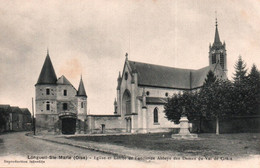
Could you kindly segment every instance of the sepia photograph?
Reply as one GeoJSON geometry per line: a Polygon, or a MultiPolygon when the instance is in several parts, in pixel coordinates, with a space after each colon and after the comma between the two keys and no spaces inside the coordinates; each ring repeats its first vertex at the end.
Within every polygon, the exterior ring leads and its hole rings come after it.
{"type": "Polygon", "coordinates": [[[36,167],[71,167],[88,168],[107,167],[111,168],[132,167],[194,168],[219,167],[243,167],[258,168],[260,164],[260,17],[260,0],[132,0],[95,0],[16,0],[10,1],[0,0],[0,168],[21,167],[27,168],[36,167]]]}

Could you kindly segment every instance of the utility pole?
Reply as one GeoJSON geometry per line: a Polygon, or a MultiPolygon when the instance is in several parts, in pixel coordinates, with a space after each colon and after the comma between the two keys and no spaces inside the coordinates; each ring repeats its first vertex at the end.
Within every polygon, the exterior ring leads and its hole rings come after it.
{"type": "Polygon", "coordinates": [[[35,134],[35,118],[34,109],[34,105],[33,96],[32,99],[32,113],[33,117],[32,121],[33,131],[34,136],[35,134]]]}

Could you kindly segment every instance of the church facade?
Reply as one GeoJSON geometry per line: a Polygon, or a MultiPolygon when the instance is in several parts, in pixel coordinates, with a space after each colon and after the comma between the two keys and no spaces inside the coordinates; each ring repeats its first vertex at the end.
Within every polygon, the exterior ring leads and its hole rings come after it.
{"type": "Polygon", "coordinates": [[[73,85],[72,85],[66,77],[62,75],[58,80],[54,69],[48,52],[37,82],[35,85],[35,92],[36,120],[36,129],[37,133],[74,134],[75,132],[80,133],[85,133],[87,128],[86,126],[87,104],[87,97],[84,86],[83,81],[81,76],[79,86],[77,91],[73,85]]]}
{"type": "Polygon", "coordinates": [[[225,44],[220,41],[217,22],[216,21],[215,36],[213,44],[209,46],[209,65],[197,70],[176,68],[137,62],[129,60],[127,53],[122,73],[119,72],[117,90],[117,97],[114,103],[114,115],[88,115],[88,125],[90,133],[105,133],[122,132],[137,133],[160,132],[167,132],[178,126],[166,119],[164,112],[164,105],[167,101],[167,98],[172,96],[173,94],[185,91],[189,91],[196,90],[201,88],[209,71],[212,70],[217,78],[227,79],[227,67],[226,48],[225,44]]]}

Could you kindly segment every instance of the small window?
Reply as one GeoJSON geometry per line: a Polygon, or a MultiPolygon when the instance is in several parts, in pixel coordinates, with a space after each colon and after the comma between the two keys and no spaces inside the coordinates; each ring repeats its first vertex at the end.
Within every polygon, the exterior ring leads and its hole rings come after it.
{"type": "Polygon", "coordinates": [[[64,96],[67,96],[67,90],[64,90],[63,93],[64,96]]]}
{"type": "Polygon", "coordinates": [[[148,92],[147,90],[146,95],[149,96],[150,94],[149,90],[148,92]]]}
{"type": "Polygon", "coordinates": [[[158,109],[156,107],[154,110],[154,123],[158,123],[158,109]]]}
{"type": "Polygon", "coordinates": [[[166,91],[165,96],[168,97],[168,92],[167,93],[166,91]]]}
{"type": "Polygon", "coordinates": [[[125,72],[125,80],[129,79],[128,78],[128,72],[125,72]]]}
{"type": "Polygon", "coordinates": [[[46,102],[46,110],[49,111],[50,109],[50,102],[46,102]]]}
{"type": "Polygon", "coordinates": [[[63,110],[67,110],[68,108],[68,107],[67,103],[63,103],[63,110]]]}
{"type": "Polygon", "coordinates": [[[84,108],[84,105],[82,101],[81,104],[81,108],[84,108]]]}
{"type": "Polygon", "coordinates": [[[50,95],[50,89],[48,87],[46,90],[46,95],[50,95]]]}

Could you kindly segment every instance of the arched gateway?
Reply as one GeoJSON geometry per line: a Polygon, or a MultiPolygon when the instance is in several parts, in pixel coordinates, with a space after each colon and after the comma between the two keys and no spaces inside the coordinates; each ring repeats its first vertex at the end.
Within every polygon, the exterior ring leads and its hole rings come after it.
{"type": "Polygon", "coordinates": [[[61,122],[61,130],[62,134],[75,134],[76,130],[76,118],[77,118],[75,113],[63,113],[59,115],[59,118],[61,122]]]}

